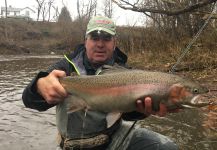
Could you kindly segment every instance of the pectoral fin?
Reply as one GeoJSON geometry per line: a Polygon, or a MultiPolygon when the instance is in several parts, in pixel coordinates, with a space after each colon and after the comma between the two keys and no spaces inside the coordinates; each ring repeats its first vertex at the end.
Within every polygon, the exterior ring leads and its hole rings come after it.
{"type": "Polygon", "coordinates": [[[107,117],[106,115],[107,124],[107,128],[111,127],[121,116],[122,113],[118,112],[110,112],[112,113],[108,113],[107,117]]]}
{"type": "Polygon", "coordinates": [[[108,65],[104,65],[101,67],[96,71],[96,75],[107,74],[111,74],[109,73],[113,74],[117,72],[121,72],[128,71],[130,70],[124,67],[116,64],[112,66],[108,65]]]}
{"type": "Polygon", "coordinates": [[[78,111],[84,109],[89,109],[89,107],[85,101],[81,98],[77,96],[73,95],[69,95],[65,100],[66,105],[67,109],[67,112],[70,113],[78,111]]]}

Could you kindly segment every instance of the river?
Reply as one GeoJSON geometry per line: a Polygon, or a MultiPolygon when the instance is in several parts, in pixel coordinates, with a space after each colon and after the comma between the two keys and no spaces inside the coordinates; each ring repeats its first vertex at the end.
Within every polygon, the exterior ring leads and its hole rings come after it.
{"type": "MultiPolygon", "coordinates": [[[[50,150],[54,150],[56,146],[56,140],[57,130],[55,124],[55,108],[52,108],[44,112],[39,112],[25,107],[22,102],[22,93],[24,88],[37,73],[39,70],[45,70],[51,64],[55,62],[63,56],[56,56],[52,55],[46,56],[0,56],[0,101],[1,102],[0,109],[0,150],[39,150],[43,149],[50,150]]],[[[195,109],[193,110],[187,110],[177,113],[168,115],[162,118],[152,116],[144,120],[140,121],[141,127],[145,127],[161,133],[168,136],[178,144],[181,149],[188,150],[217,150],[217,140],[215,135],[215,137],[208,135],[202,124],[204,120],[204,110],[200,109],[195,109]]],[[[212,134],[215,131],[211,131],[212,134]]]]}

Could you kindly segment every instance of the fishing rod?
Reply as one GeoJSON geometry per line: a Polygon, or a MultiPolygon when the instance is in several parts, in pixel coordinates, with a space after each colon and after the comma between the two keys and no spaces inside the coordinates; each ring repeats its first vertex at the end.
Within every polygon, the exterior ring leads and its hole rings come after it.
{"type": "Polygon", "coordinates": [[[215,2],[213,7],[214,7],[208,18],[206,20],[202,27],[200,29],[194,37],[183,51],[183,52],[179,58],[178,59],[176,63],[174,64],[169,72],[171,73],[175,73],[174,72],[176,68],[178,64],[179,65],[184,57],[189,51],[191,47],[200,35],[205,28],[209,22],[213,15],[216,10],[217,6],[216,7],[216,2],[215,2]]]}
{"type": "Polygon", "coordinates": [[[124,136],[122,140],[118,146],[117,145],[117,150],[121,150],[121,147],[123,143],[128,136],[129,134],[132,130],[137,122],[137,119],[136,122],[135,120],[129,129],[124,136]]]}

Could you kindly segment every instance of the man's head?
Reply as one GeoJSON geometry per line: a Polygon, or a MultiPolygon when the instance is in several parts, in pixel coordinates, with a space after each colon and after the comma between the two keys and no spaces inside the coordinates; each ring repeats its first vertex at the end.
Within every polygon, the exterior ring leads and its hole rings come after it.
{"type": "Polygon", "coordinates": [[[116,31],[114,22],[110,19],[106,17],[100,16],[96,16],[90,20],[87,26],[86,37],[85,45],[86,49],[87,56],[91,63],[96,64],[102,64],[111,59],[116,45],[116,38],[115,40],[116,31]]]}

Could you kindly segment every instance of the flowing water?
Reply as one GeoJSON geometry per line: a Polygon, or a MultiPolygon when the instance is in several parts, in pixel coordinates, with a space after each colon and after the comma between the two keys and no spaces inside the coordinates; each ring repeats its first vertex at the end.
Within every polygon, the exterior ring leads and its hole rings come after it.
{"type": "MultiPolygon", "coordinates": [[[[52,108],[44,112],[39,112],[25,107],[22,102],[22,93],[24,88],[37,73],[39,70],[46,70],[47,67],[61,58],[61,56],[56,56],[51,55],[47,56],[0,56],[0,150],[39,150],[43,149],[50,150],[54,150],[56,146],[56,138],[57,132],[55,124],[55,108],[52,108]]],[[[217,137],[216,130],[211,130],[208,134],[202,126],[204,118],[204,112],[200,109],[195,110],[189,110],[174,114],[170,114],[167,118],[150,117],[140,122],[141,126],[158,132],[168,136],[176,142],[183,150],[196,150],[194,149],[203,150],[217,150],[217,137]]]]}
{"type": "Polygon", "coordinates": [[[53,108],[45,112],[40,112],[31,109],[25,108],[22,102],[22,93],[24,88],[36,74],[40,70],[46,69],[48,65],[59,59],[58,56],[53,57],[47,56],[0,56],[0,120],[0,150],[33,150],[46,149],[48,150],[55,149],[55,142],[57,133],[55,123],[55,109],[53,108]]]}

